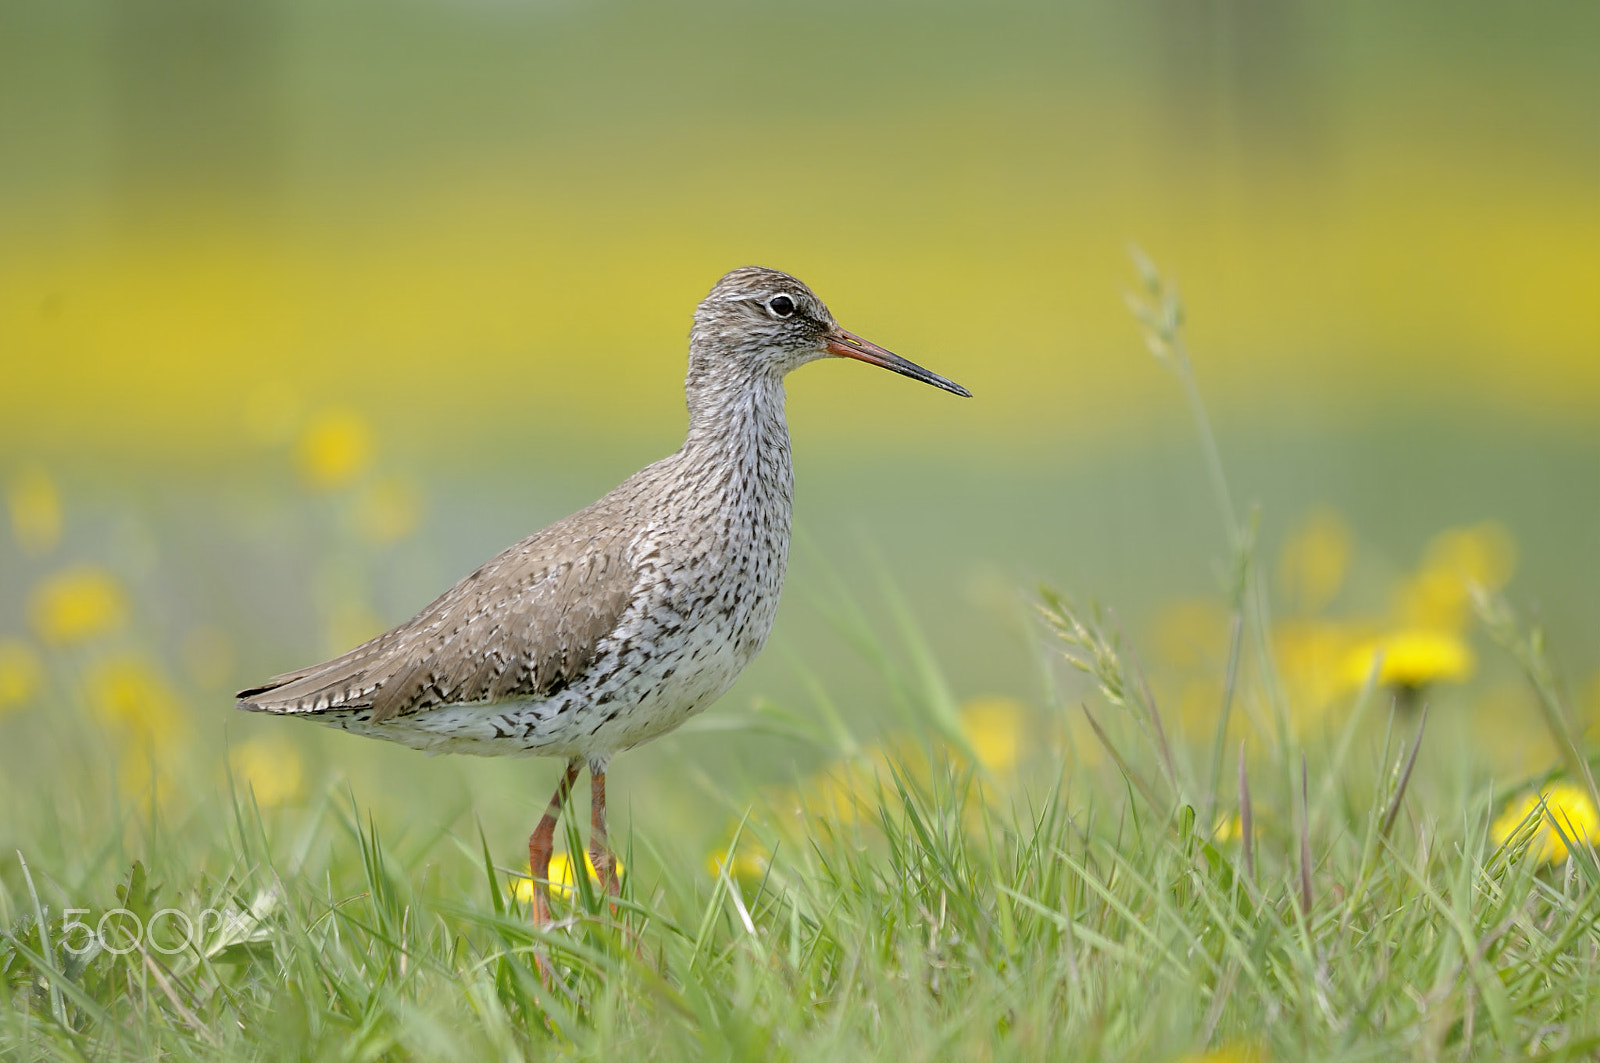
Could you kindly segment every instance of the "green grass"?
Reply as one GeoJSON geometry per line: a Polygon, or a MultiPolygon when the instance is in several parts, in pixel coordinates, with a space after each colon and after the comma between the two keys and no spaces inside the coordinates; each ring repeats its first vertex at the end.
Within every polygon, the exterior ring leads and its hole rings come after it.
{"type": "MultiPolygon", "coordinates": [[[[712,877],[655,839],[632,837],[626,890],[614,913],[586,889],[563,908],[571,921],[545,935],[533,931],[476,838],[447,837],[397,848],[374,832],[348,798],[331,794],[309,810],[258,817],[246,798],[184,821],[130,829],[140,860],[111,897],[94,885],[118,837],[39,837],[25,877],[7,868],[3,1024],[7,1054],[86,1058],[709,1058],[1167,1058],[1214,1043],[1259,1042],[1277,1058],[1590,1058],[1600,1047],[1600,965],[1596,959],[1599,870],[1589,853],[1554,871],[1487,840],[1493,794],[1440,787],[1398,793],[1407,735],[1395,735],[1383,759],[1356,771],[1346,743],[1310,752],[1309,808],[1301,806],[1297,751],[1254,764],[1250,786],[1260,830],[1250,851],[1208,840],[1153,754],[1135,759],[1126,786],[1103,774],[1086,781],[1064,762],[1056,785],[1009,799],[950,756],[895,767],[858,819],[847,810],[807,820],[800,838],[777,841],[767,874],[712,877]],[[172,954],[70,956],[57,930],[68,902],[138,912],[232,909],[238,918],[172,954]],[[546,949],[563,978],[547,991],[535,972],[535,951],[546,949]]],[[[748,822],[743,844],[766,832],[748,822]]]]}
{"type": "MultiPolygon", "coordinates": [[[[983,766],[958,717],[957,700],[906,606],[887,590],[895,637],[878,635],[841,585],[834,622],[883,679],[903,719],[899,741],[875,743],[851,724],[850,697],[816,678],[809,706],[720,722],[779,731],[811,746],[835,772],[752,798],[699,780],[733,816],[733,856],[709,870],[682,832],[648,826],[623,832],[624,894],[613,907],[581,880],[550,931],[533,930],[493,854],[506,848],[468,818],[404,824],[337,784],[306,805],[263,809],[237,788],[208,801],[116,805],[116,785],[91,771],[7,809],[20,851],[0,864],[0,1050],[7,1058],[358,1059],[1171,1059],[1212,1050],[1276,1059],[1588,1059],[1600,1052],[1600,860],[1583,844],[1566,863],[1542,864],[1531,849],[1538,813],[1504,846],[1490,829],[1505,797],[1470,753],[1373,680],[1316,729],[1301,723],[1271,651],[1269,601],[1255,556],[1253,518],[1235,510],[1179,336],[1177,302],[1151,271],[1145,317],[1154,348],[1191,398],[1233,555],[1222,583],[1234,621],[1213,734],[1195,740],[1166,717],[1113,613],[1042,595],[1049,742],[1014,770],[983,766]],[[202,926],[191,936],[167,913],[132,952],[72,952],[86,937],[64,921],[74,907],[91,923],[118,907],[144,921],[169,908],[202,926]],[[1054,669],[1063,656],[1091,679],[1082,704],[1054,669]],[[558,974],[549,986],[537,974],[542,955],[558,974]]],[[[1482,602],[1489,630],[1529,678],[1569,777],[1594,787],[1543,641],[1496,600],[1482,602]]],[[[103,764],[106,740],[63,708],[51,733],[61,763],[103,764]]],[[[186,793],[204,794],[211,770],[197,763],[172,765],[186,793]]],[[[569,851],[580,850],[581,803],[566,829],[569,851]]]]}

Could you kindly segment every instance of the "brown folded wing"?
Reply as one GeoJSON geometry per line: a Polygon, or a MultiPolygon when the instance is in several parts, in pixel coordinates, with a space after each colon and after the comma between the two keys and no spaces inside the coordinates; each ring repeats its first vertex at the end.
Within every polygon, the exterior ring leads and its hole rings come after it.
{"type": "Polygon", "coordinates": [[[373,723],[443,705],[547,697],[576,680],[593,661],[600,643],[616,627],[632,597],[634,576],[624,532],[585,511],[558,522],[502,553],[451,588],[411,620],[330,661],[274,677],[239,694],[239,708],[274,713],[309,713],[370,708],[373,723]]]}

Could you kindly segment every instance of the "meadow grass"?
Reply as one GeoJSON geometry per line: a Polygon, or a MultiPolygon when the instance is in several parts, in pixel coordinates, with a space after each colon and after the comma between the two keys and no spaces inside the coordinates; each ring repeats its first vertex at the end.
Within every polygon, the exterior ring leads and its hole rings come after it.
{"type": "MultiPolygon", "coordinates": [[[[1383,659],[1319,726],[1305,723],[1280,672],[1250,514],[1236,510],[1183,346],[1176,294],[1147,266],[1139,311],[1153,348],[1189,397],[1231,549],[1222,584],[1231,620],[1211,732],[1198,739],[1165,714],[1114,612],[1041,592],[1041,673],[1055,693],[1037,756],[995,755],[973,739],[933,651],[891,589],[892,638],[877,633],[843,585],[832,594],[838,628],[882,675],[904,720],[892,743],[857,734],[819,678],[808,706],[719,722],[785,732],[824,751],[831,769],[778,794],[719,797],[737,814],[728,845],[707,868],[666,834],[635,829],[622,835],[623,895],[610,904],[582,874],[556,897],[557,925],[534,929],[518,868],[498,866],[481,831],[386,831],[349,788],[328,787],[306,806],[270,807],[242,784],[191,807],[132,801],[108,818],[64,790],[9,810],[20,848],[0,872],[0,1043],[7,1058],[120,1059],[1108,1059],[1584,1059],[1600,1052],[1600,869],[1581,814],[1536,801],[1506,825],[1504,793],[1428,725],[1427,684],[1388,679],[1383,659]],[[1081,700],[1054,667],[1063,661],[1089,677],[1081,700]]],[[[1540,636],[1489,593],[1478,604],[1488,630],[1529,677],[1563,766],[1552,773],[1594,809],[1594,779],[1540,636]]],[[[96,733],[63,713],[62,761],[95,764],[96,733]]],[[[580,813],[564,822],[569,852],[581,852],[580,813]]],[[[200,780],[198,765],[164,767],[200,780]]]]}

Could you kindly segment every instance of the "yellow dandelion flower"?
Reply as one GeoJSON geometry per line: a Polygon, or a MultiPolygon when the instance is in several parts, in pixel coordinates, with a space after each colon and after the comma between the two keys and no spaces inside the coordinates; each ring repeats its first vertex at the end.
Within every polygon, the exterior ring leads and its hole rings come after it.
{"type": "Polygon", "coordinates": [[[55,483],[41,467],[26,467],[18,472],[8,484],[7,496],[14,538],[23,552],[33,556],[49,554],[58,545],[63,524],[61,503],[55,483]]]}
{"type": "Polygon", "coordinates": [[[89,675],[90,704],[100,721],[133,736],[139,745],[164,744],[181,736],[181,713],[178,698],[167,683],[145,662],[133,655],[123,655],[102,661],[89,675]]]}
{"type": "Polygon", "coordinates": [[[125,595],[118,581],[106,570],[94,565],[79,565],[55,573],[36,587],[30,596],[28,610],[32,625],[41,638],[49,645],[62,645],[84,641],[110,632],[121,626],[127,613],[125,595]]]}
{"type": "Polygon", "coordinates": [[[1466,626],[1471,610],[1470,584],[1453,571],[1426,568],[1400,582],[1393,591],[1393,613],[1402,623],[1411,626],[1441,630],[1458,630],[1466,626]]]}
{"type": "Polygon", "coordinates": [[[1349,686],[1359,686],[1365,682],[1379,653],[1383,655],[1378,680],[1381,685],[1416,689],[1435,682],[1461,682],[1470,676],[1475,666],[1475,658],[1470,648],[1461,637],[1451,632],[1425,629],[1401,629],[1381,638],[1362,643],[1345,657],[1344,680],[1349,686]]]}
{"type": "MultiPolygon", "coordinates": [[[[1350,668],[1349,659],[1353,649],[1365,645],[1349,626],[1322,620],[1293,620],[1274,625],[1273,642],[1283,679],[1291,694],[1291,703],[1298,712],[1314,715],[1324,709],[1334,697],[1350,686],[1345,677],[1350,668]]],[[[1371,649],[1362,661],[1370,668],[1371,649]]],[[[1366,675],[1364,671],[1354,685],[1365,681],[1366,675]]]]}
{"type": "MultiPolygon", "coordinates": [[[[572,897],[576,891],[576,878],[574,872],[574,862],[568,853],[559,852],[552,855],[549,867],[549,883],[552,896],[572,897]]],[[[531,868],[530,875],[516,877],[508,884],[508,893],[514,899],[523,903],[531,903],[535,895],[537,884],[531,876],[531,868]]],[[[589,879],[597,888],[600,884],[599,874],[586,851],[582,856],[589,879]]],[[[618,858],[615,869],[619,880],[625,875],[624,864],[618,858]]]]}
{"type": "Polygon", "coordinates": [[[353,410],[336,408],[323,411],[311,419],[300,437],[296,453],[298,468],[307,484],[317,490],[332,490],[348,485],[367,471],[373,460],[375,446],[372,429],[365,418],[353,410]]]}
{"type": "Polygon", "coordinates": [[[1479,585],[1490,591],[1501,589],[1516,571],[1517,553],[1515,543],[1508,530],[1496,522],[1486,522],[1472,526],[1448,529],[1435,536],[1426,549],[1423,561],[1423,569],[1452,573],[1465,582],[1479,585]]]}
{"type": "Polygon", "coordinates": [[[1226,844],[1241,839],[1243,835],[1243,826],[1242,817],[1238,814],[1228,815],[1224,814],[1218,816],[1214,822],[1212,832],[1212,841],[1218,844],[1226,844]]]}
{"type": "Polygon", "coordinates": [[[727,847],[721,847],[708,854],[705,864],[707,875],[713,879],[719,878],[724,867],[733,878],[744,884],[758,883],[767,876],[770,866],[770,854],[762,844],[746,835],[741,837],[738,850],[730,856],[727,847]]]}
{"type": "Polygon", "coordinates": [[[1352,551],[1352,535],[1348,524],[1337,511],[1324,507],[1313,510],[1285,542],[1278,560],[1278,578],[1288,601],[1301,613],[1315,613],[1325,607],[1338,593],[1345,581],[1352,551]]]}
{"type": "Polygon", "coordinates": [[[514,900],[524,904],[531,904],[536,896],[536,883],[531,877],[519,876],[510,880],[507,887],[507,893],[514,900]]]}
{"type": "Polygon", "coordinates": [[[361,535],[374,544],[382,545],[402,540],[414,531],[421,517],[422,505],[421,493],[413,482],[401,475],[386,476],[368,487],[356,501],[354,515],[356,526],[361,535]]]}
{"type": "Polygon", "coordinates": [[[1026,709],[1015,699],[997,696],[969,700],[960,709],[959,722],[962,733],[982,767],[989,772],[999,774],[1011,771],[1019,761],[1024,740],[1026,709]]]}
{"type": "MultiPolygon", "coordinates": [[[[549,881],[552,895],[570,897],[574,895],[577,881],[572,857],[563,851],[552,855],[549,868],[549,881]]],[[[586,851],[583,855],[584,865],[592,883],[598,883],[598,875],[586,851]]]]}
{"type": "Polygon", "coordinates": [[[809,778],[798,794],[800,815],[804,818],[831,820],[843,826],[854,825],[876,809],[879,789],[878,764],[851,760],[832,765],[809,778]]]}
{"type": "Polygon", "coordinates": [[[1562,835],[1578,843],[1592,841],[1600,832],[1600,815],[1585,790],[1570,783],[1559,782],[1547,785],[1541,793],[1529,793],[1510,803],[1492,826],[1491,833],[1496,845],[1505,845],[1539,809],[1541,796],[1545,805],[1527,850],[1542,863],[1556,863],[1570,855],[1562,835]],[[1560,825],[1560,833],[1552,828],[1551,820],[1560,825]]]}
{"type": "Polygon", "coordinates": [[[251,793],[259,807],[270,808],[292,803],[301,796],[303,789],[303,775],[301,759],[296,748],[284,739],[259,738],[247,741],[229,750],[228,763],[235,785],[241,793],[251,793]]]}
{"type": "Polygon", "coordinates": [[[42,684],[44,671],[39,655],[27,643],[12,639],[0,639],[0,714],[30,702],[42,684]]]}
{"type": "Polygon", "coordinates": [[[1490,523],[1465,528],[1449,529],[1435,537],[1426,549],[1421,567],[1395,589],[1394,602],[1396,617],[1407,626],[1451,630],[1464,627],[1471,615],[1471,590],[1476,586],[1495,591],[1508,581],[1516,566],[1515,546],[1509,534],[1499,525],[1490,523]]]}

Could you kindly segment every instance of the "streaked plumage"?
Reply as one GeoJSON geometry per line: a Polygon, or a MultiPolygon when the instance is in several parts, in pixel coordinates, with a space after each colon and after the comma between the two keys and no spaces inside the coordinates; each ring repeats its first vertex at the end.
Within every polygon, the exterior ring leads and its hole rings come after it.
{"type": "Polygon", "coordinates": [[[603,774],[610,755],[668,731],[716,699],[760,650],[772,628],[791,537],[792,471],[782,383],[786,372],[830,353],[861,359],[964,395],[966,390],[840,329],[825,306],[799,280],[774,270],[748,266],[725,275],[696,310],[685,390],[691,423],[682,449],[635,474],[598,502],[528,537],[459,582],[410,620],[335,659],[281,675],[240,693],[240,709],[301,717],[430,751],[567,757],[570,766],[550,811],[530,842],[536,874],[548,857],[548,833],[579,765],[587,760],[596,786],[595,843],[603,848],[603,774]]]}

